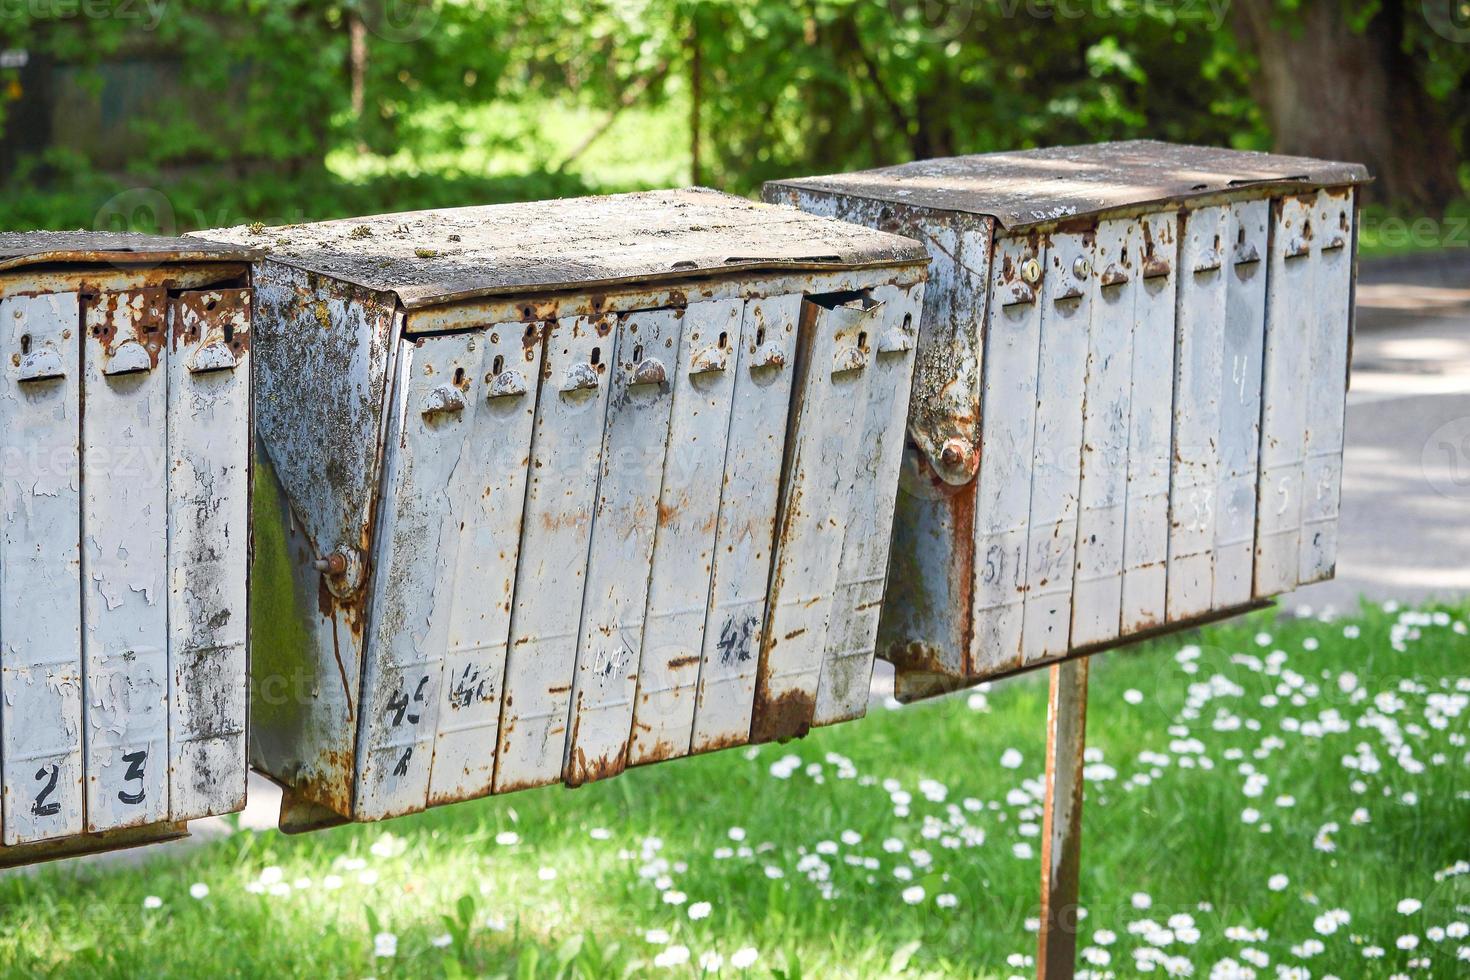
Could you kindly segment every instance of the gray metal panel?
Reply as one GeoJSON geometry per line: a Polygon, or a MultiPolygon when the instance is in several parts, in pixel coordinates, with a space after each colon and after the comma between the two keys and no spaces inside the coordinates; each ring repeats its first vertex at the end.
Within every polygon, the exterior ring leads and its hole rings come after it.
{"type": "Polygon", "coordinates": [[[770,182],[765,197],[777,201],[798,191],[821,191],[930,209],[988,215],[1010,231],[1130,207],[1170,202],[1236,190],[1249,185],[1313,187],[1362,183],[1370,179],[1363,165],[1245,151],[1140,140],[935,159],[850,174],[770,182]]]}
{"type": "Polygon", "coordinates": [[[899,237],[789,209],[779,209],[702,188],[380,215],[253,231],[245,226],[200,233],[225,241],[266,247],[275,261],[399,298],[405,308],[415,309],[468,298],[653,280],[672,280],[736,270],[916,264],[925,260],[922,247],[899,237]]]}
{"type": "Polygon", "coordinates": [[[38,264],[117,263],[133,264],[181,261],[247,260],[255,256],[255,250],[246,246],[212,242],[200,237],[179,238],[128,233],[85,231],[0,232],[0,271],[38,264]]]}

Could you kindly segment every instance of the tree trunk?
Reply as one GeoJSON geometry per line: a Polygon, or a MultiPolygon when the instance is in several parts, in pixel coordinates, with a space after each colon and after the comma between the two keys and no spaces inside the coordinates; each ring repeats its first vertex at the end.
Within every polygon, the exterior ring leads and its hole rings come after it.
{"type": "Polygon", "coordinates": [[[1387,0],[1360,33],[1350,25],[1347,0],[1303,0],[1297,14],[1281,13],[1277,0],[1238,0],[1231,9],[1237,36],[1260,62],[1256,92],[1269,120],[1278,152],[1366,163],[1378,182],[1368,190],[1372,197],[1425,214],[1440,215],[1447,203],[1461,196],[1455,152],[1443,110],[1427,92],[1417,67],[1403,49],[1405,0],[1387,0]]]}

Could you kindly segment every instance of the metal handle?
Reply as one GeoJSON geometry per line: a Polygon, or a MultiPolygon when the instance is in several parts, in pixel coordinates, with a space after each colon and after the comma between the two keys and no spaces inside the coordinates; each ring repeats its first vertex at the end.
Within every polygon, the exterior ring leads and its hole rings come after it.
{"type": "Polygon", "coordinates": [[[859,370],[865,367],[868,359],[865,351],[855,346],[839,349],[835,355],[832,373],[835,374],[852,371],[859,370]]]}
{"type": "Polygon", "coordinates": [[[196,374],[235,369],[237,365],[237,358],[227,345],[217,342],[206,345],[196,351],[189,363],[189,371],[196,374]]]}
{"type": "Polygon", "coordinates": [[[462,412],[466,406],[466,402],[463,392],[458,388],[452,385],[442,385],[433,389],[425,399],[420,413],[426,418],[444,414],[457,413],[462,412]]]}
{"type": "Polygon", "coordinates": [[[494,377],[488,385],[487,398],[492,399],[525,395],[528,389],[524,376],[519,372],[508,368],[494,377]]]}
{"type": "Polygon", "coordinates": [[[1142,269],[1142,275],[1144,279],[1150,279],[1166,277],[1171,273],[1171,265],[1167,260],[1151,256],[1144,261],[1142,269]]]}
{"type": "Polygon", "coordinates": [[[661,385],[667,381],[667,371],[663,362],[654,357],[646,357],[634,367],[631,381],[631,385],[661,385]]]}
{"type": "Polygon", "coordinates": [[[1234,261],[1237,266],[1255,263],[1260,261],[1260,255],[1258,250],[1253,243],[1248,242],[1237,245],[1235,251],[1234,261]]]}
{"type": "Polygon", "coordinates": [[[878,353],[891,353],[906,352],[913,349],[914,341],[909,331],[905,330],[901,327],[894,327],[882,334],[879,340],[878,347],[878,353]]]}
{"type": "Polygon", "coordinates": [[[723,347],[713,346],[697,352],[691,360],[690,373],[694,375],[726,370],[728,362],[728,353],[723,347]]]}
{"type": "Polygon", "coordinates": [[[1104,287],[1110,287],[1125,284],[1129,281],[1128,273],[1115,264],[1110,264],[1104,271],[1100,278],[1100,285],[1104,287]]]}
{"type": "Polygon", "coordinates": [[[778,368],[784,366],[786,358],[781,344],[776,341],[769,341],[756,348],[752,356],[751,364],[753,368],[773,367],[778,368]]]}
{"type": "Polygon", "coordinates": [[[599,387],[600,379],[598,372],[589,362],[578,362],[568,369],[562,383],[561,391],[566,393],[584,390],[593,390],[599,387]]]}
{"type": "Polygon", "coordinates": [[[64,365],[59,353],[51,348],[44,348],[25,355],[18,366],[18,380],[22,382],[30,382],[54,379],[65,377],[64,365]]]}
{"type": "Polygon", "coordinates": [[[149,371],[153,366],[153,358],[142,344],[133,340],[128,340],[119,346],[108,359],[103,368],[103,374],[107,376],[118,376],[149,371]]]}
{"type": "Polygon", "coordinates": [[[1006,291],[1002,297],[1002,306],[1007,307],[1034,303],[1036,299],[1036,292],[1031,286],[1018,282],[1006,283],[1006,291]]]}

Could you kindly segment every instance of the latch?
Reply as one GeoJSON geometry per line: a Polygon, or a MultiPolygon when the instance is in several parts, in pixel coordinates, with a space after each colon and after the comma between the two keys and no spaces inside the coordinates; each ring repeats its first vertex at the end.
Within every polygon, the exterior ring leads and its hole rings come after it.
{"type": "Polygon", "coordinates": [[[726,370],[728,362],[728,353],[725,348],[718,346],[709,346],[695,353],[691,361],[690,374],[695,375],[726,370]]]}
{"type": "Polygon", "coordinates": [[[108,358],[103,369],[103,374],[109,376],[118,376],[150,371],[153,366],[153,360],[148,350],[136,340],[126,340],[115,349],[108,358]]]}
{"type": "Polygon", "coordinates": [[[196,351],[188,364],[188,371],[197,374],[234,369],[238,364],[236,356],[225,343],[215,342],[206,345],[196,351]]]}
{"type": "Polygon", "coordinates": [[[1105,287],[1112,287],[1126,284],[1129,280],[1129,275],[1124,268],[1115,263],[1109,265],[1100,276],[1100,286],[1105,287]]]}
{"type": "Polygon", "coordinates": [[[1171,273],[1171,264],[1165,259],[1150,254],[1144,261],[1142,265],[1142,276],[1145,280],[1166,277],[1171,273]]]}
{"type": "Polygon", "coordinates": [[[1215,244],[1201,254],[1193,270],[1196,274],[1218,271],[1222,267],[1223,259],[1219,245],[1215,244]]]}

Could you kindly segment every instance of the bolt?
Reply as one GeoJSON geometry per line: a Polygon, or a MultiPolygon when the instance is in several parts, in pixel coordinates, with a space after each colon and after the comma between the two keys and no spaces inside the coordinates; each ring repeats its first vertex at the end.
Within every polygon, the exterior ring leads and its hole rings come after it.
{"type": "Polygon", "coordinates": [[[1072,269],[1074,276],[1078,279],[1086,279],[1090,276],[1091,270],[1091,266],[1089,261],[1085,257],[1079,256],[1074,261],[1072,269]]]}
{"type": "Polygon", "coordinates": [[[347,557],[338,551],[327,556],[318,558],[312,562],[314,570],[330,575],[339,576],[346,572],[348,563],[347,557]]]}
{"type": "Polygon", "coordinates": [[[1034,258],[1029,258],[1022,263],[1021,270],[1022,277],[1025,282],[1031,285],[1035,285],[1040,281],[1041,275],[1041,270],[1040,263],[1034,258]]]}
{"type": "Polygon", "coordinates": [[[962,439],[953,438],[946,441],[941,450],[941,461],[946,467],[953,468],[960,467],[965,462],[969,447],[962,439]]]}

